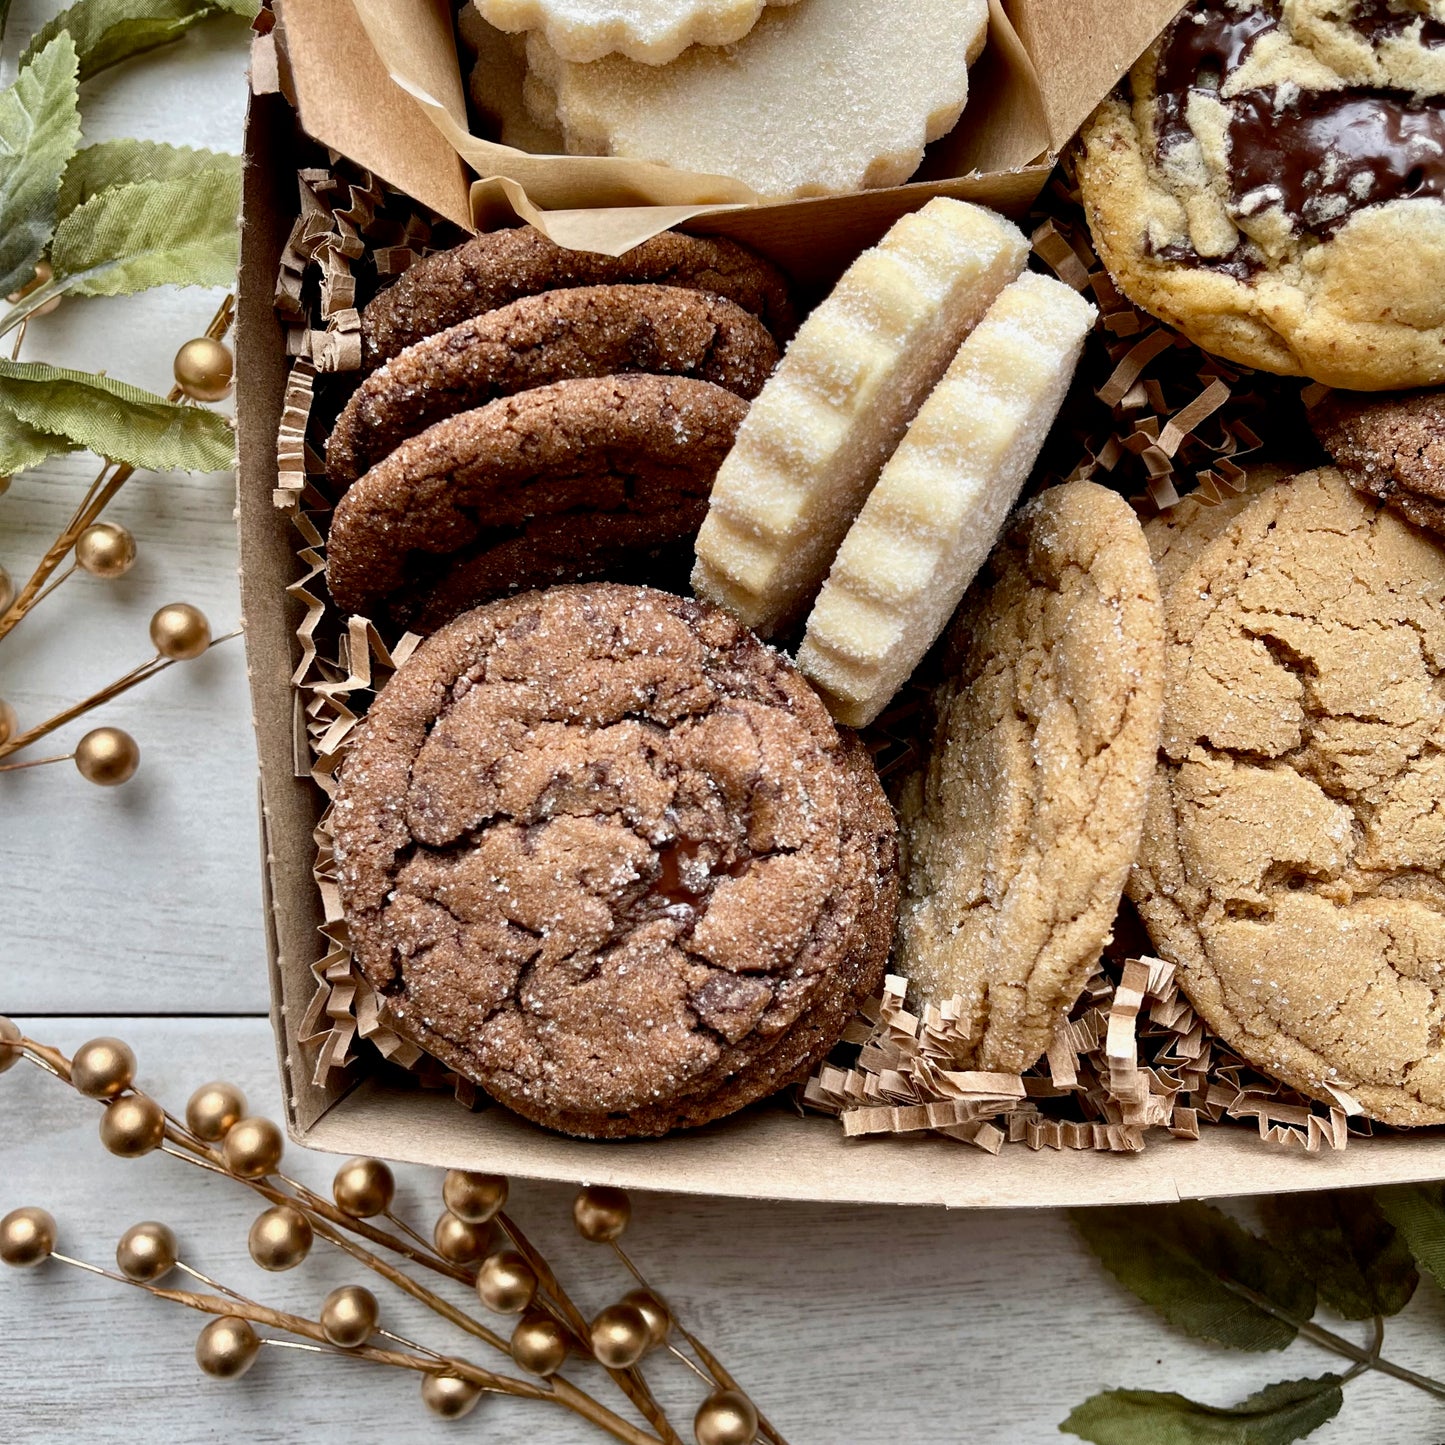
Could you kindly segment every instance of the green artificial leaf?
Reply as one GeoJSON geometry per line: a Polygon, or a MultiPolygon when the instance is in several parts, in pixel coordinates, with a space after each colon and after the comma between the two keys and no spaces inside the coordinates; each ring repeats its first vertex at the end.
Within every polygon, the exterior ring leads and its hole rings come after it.
{"type": "Polygon", "coordinates": [[[1375,1199],[1382,1213],[1400,1233],[1419,1267],[1428,1272],[1441,1288],[1445,1288],[1445,1185],[1402,1185],[1376,1190],[1375,1199]]]}
{"type": "Polygon", "coordinates": [[[14,85],[0,92],[0,297],[34,280],[34,269],[54,231],[62,174],[80,139],[75,47],[64,34],[36,52],[31,62],[23,66],[14,85]]]}
{"type": "Polygon", "coordinates": [[[1194,1402],[1176,1393],[1116,1390],[1095,1395],[1076,1408],[1059,1428],[1098,1445],[1287,1445],[1302,1438],[1333,1418],[1342,1406],[1341,1376],[1331,1374],[1317,1378],[1277,1382],[1231,1407],[1213,1407],[1194,1402]]]}
{"type": "Polygon", "coordinates": [[[72,36],[79,59],[79,78],[81,82],[124,60],[179,39],[191,26],[210,17],[230,13],[253,19],[259,9],[258,0],[81,0],[58,14],[35,34],[21,60],[22,65],[62,31],[72,36]]]}
{"type": "Polygon", "coordinates": [[[64,453],[74,449],[68,438],[29,425],[0,405],[0,475],[6,478],[40,464],[52,456],[64,453]]]}
{"type": "Polygon", "coordinates": [[[238,217],[240,198],[240,165],[234,164],[194,174],[117,186],[94,195],[71,212],[57,229],[50,253],[55,290],[90,296],[127,294],[162,284],[219,286],[233,284],[238,264],[238,217]]]}
{"type": "Polygon", "coordinates": [[[1171,1325],[1195,1336],[1241,1350],[1264,1351],[1285,1349],[1297,1335],[1297,1322],[1309,1321],[1317,1303],[1314,1283],[1268,1242],[1255,1236],[1219,1210],[1195,1201],[1171,1205],[1071,1210],[1072,1221],[1086,1243],[1118,1281],[1164,1317],[1171,1325]],[[1266,1305],[1285,1313],[1291,1320],[1278,1318],[1266,1305]]]}
{"type": "Polygon", "coordinates": [[[205,408],[177,404],[133,386],[93,374],[63,369],[40,363],[24,363],[0,359],[0,408],[30,428],[57,435],[74,447],[83,447],[111,460],[153,470],[217,471],[234,465],[234,438],[224,418],[205,408]]]}
{"type": "Polygon", "coordinates": [[[1300,1270],[1315,1281],[1320,1301],[1348,1320],[1361,1320],[1397,1314],[1409,1302],[1420,1279],[1406,1242],[1366,1191],[1296,1194],[1266,1198],[1261,1207],[1267,1236],[1300,1270]]]}
{"type": "Polygon", "coordinates": [[[241,157],[213,151],[140,140],[121,139],[96,144],[77,151],[66,168],[61,186],[58,211],[60,220],[99,193],[117,186],[180,177],[199,177],[199,184],[208,184],[206,173],[215,170],[225,175],[240,174],[241,157]]]}

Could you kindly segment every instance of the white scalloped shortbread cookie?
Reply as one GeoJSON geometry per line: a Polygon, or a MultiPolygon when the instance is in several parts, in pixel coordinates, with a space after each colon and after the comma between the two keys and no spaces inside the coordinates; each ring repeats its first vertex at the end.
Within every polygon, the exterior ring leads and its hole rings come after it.
{"type": "Polygon", "coordinates": [[[874,720],[937,638],[992,548],[1062,402],[1098,311],[1072,288],[1047,276],[1027,272],[1007,287],[963,344],[942,380],[928,397],[846,536],[808,621],[797,666],[819,688],[837,720],[858,728],[874,720]]]}
{"type": "Polygon", "coordinates": [[[559,58],[571,62],[594,62],[613,53],[653,67],[671,62],[691,45],[724,46],[740,40],[750,32],[767,5],[792,5],[796,0],[667,0],[473,0],[485,20],[505,32],[538,32],[559,58]]]}
{"type": "Polygon", "coordinates": [[[554,121],[549,125],[533,114],[523,99],[527,73],[524,36],[507,34],[484,21],[474,0],[470,0],[458,14],[458,28],[462,41],[476,54],[468,80],[469,98],[491,128],[491,137],[501,143],[533,154],[564,154],[566,142],[554,121]]]}
{"type": "Polygon", "coordinates": [[[845,533],[920,404],[942,375],[963,339],[1027,262],[1028,242],[1017,227],[992,211],[955,200],[936,197],[919,211],[899,219],[876,247],[862,254],[806,320],[751,408],[715,481],[707,515],[697,539],[693,586],[699,595],[725,605],[755,630],[771,634],[800,615],[822,582],[845,533]]]}
{"type": "Polygon", "coordinates": [[[987,0],[917,0],[884,16],[868,0],[805,0],[801,4],[767,11],[742,42],[726,48],[697,47],[665,67],[643,65],[615,56],[584,66],[564,61],[536,31],[528,38],[529,104],[545,108],[548,91],[571,153],[621,156],[744,181],[763,198],[778,199],[849,192],[904,183],[922,161],[924,146],[954,128],[968,98],[968,66],[982,50],[987,31],[987,0]]]}

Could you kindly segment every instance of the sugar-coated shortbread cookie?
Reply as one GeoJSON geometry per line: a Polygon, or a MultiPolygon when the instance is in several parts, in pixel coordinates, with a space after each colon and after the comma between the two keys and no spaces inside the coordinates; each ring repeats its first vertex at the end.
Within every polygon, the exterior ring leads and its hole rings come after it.
{"type": "Polygon", "coordinates": [[[570,1133],[606,1137],[655,1135],[723,1116],[807,1076],[881,984],[897,911],[897,827],[864,746],[836,730],[816,696],[785,659],[719,609],[659,591],[601,583],[525,593],[467,613],[426,641],[381,689],[344,764],[332,819],[339,889],[358,963],[379,995],[385,1022],[530,1120],[570,1133]]]}
{"type": "Polygon", "coordinates": [[[942,380],[927,398],[846,536],[807,623],[807,632],[798,656],[799,669],[819,687],[836,719],[857,728],[874,720],[939,636],[993,546],[1059,409],[1098,311],[1072,288],[1047,276],[1027,272],[1005,289],[963,344],[942,380]]]}
{"type": "Polygon", "coordinates": [[[793,0],[673,0],[473,0],[483,18],[505,32],[538,32],[562,60],[591,63],[613,53],[650,66],[659,66],[675,59],[691,45],[726,46],[742,39],[753,28],[766,5],[791,5],[793,0]]]}
{"type": "Polygon", "coordinates": [[[706,520],[698,536],[693,584],[698,593],[729,607],[750,626],[771,634],[800,616],[823,580],[844,535],[919,406],[947,367],[964,338],[1026,262],[1029,244],[1018,228],[990,210],[938,197],[896,223],[877,246],[860,256],[804,324],[755,402],[715,483],[706,520]]]}
{"type": "Polygon", "coordinates": [[[1090,227],[1101,258],[1128,297],[1219,356],[1277,373],[1308,375],[1333,386],[1371,390],[1438,384],[1445,379],[1445,28],[1436,5],[1359,0],[1195,0],[1134,67],[1126,94],[1107,101],[1087,128],[1079,175],[1090,227]]]}
{"type": "Polygon", "coordinates": [[[687,376],[723,387],[747,399],[757,394],[779,359],[776,342],[758,319],[725,298],[683,288],[640,284],[568,288],[526,297],[417,342],[367,377],[344,406],[327,441],[326,458],[329,480],[342,490],[406,439],[449,416],[483,406],[498,398],[563,380],[628,373],[687,376]]]}
{"type": "Polygon", "coordinates": [[[472,0],[458,14],[458,29],[463,42],[475,53],[467,84],[470,99],[490,129],[490,137],[500,143],[535,154],[565,154],[565,139],[554,121],[549,124],[533,115],[524,100],[524,88],[527,74],[525,34],[509,35],[484,21],[472,0]]]}
{"type": "Polygon", "coordinates": [[[550,103],[572,153],[621,156],[744,181],[765,199],[841,193],[904,183],[923,159],[924,146],[954,128],[968,98],[968,67],[981,51],[987,34],[987,0],[913,0],[885,11],[867,0],[806,0],[766,11],[745,39],[727,49],[695,48],[663,68],[615,57],[580,66],[564,60],[535,32],[528,40],[528,65],[538,85],[528,88],[528,99],[544,116],[550,103]]]}
{"type": "Polygon", "coordinates": [[[977,1068],[1017,1072],[1037,1061],[1086,981],[1108,938],[1138,845],[1160,737],[1164,668],[1163,614],[1153,565],[1137,518],[1121,496],[1089,481],[1049,488],[1021,511],[965,601],[950,636],[949,676],[938,696],[935,732],[925,771],[907,781],[901,801],[905,872],[895,963],[924,1001],[961,1000],[960,1033],[971,1042],[977,1068]]]}
{"type": "Polygon", "coordinates": [[[328,538],[327,584],[339,609],[426,633],[482,601],[527,587],[607,576],[628,580],[680,580],[681,562],[706,509],[709,485],[748,408],[746,400],[710,382],[681,377],[634,374],[567,380],[508,396],[441,421],[405,441],[350,488],[335,509],[328,538]]]}
{"type": "Polygon", "coordinates": [[[1206,1022],[1230,1047],[1267,1073],[1328,1103],[1341,1088],[1376,1118],[1395,1125],[1445,1124],[1445,823],[1445,548],[1350,486],[1337,470],[1323,468],[1268,487],[1197,555],[1166,596],[1166,714],[1160,760],[1131,891],[1159,954],[1179,965],[1181,985],[1206,1022]]]}

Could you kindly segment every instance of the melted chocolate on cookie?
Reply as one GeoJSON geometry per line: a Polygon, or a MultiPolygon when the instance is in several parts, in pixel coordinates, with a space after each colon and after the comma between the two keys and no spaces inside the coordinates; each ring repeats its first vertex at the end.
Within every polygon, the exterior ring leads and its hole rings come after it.
{"type": "MultiPolygon", "coordinates": [[[[1332,92],[1301,92],[1294,87],[1248,89],[1228,98],[1231,209],[1243,217],[1278,206],[1298,231],[1327,237],[1363,208],[1401,199],[1445,196],[1445,116],[1438,104],[1422,104],[1402,92],[1354,87],[1332,92]]],[[[1156,154],[1160,157],[1193,138],[1186,112],[1191,91],[1219,95],[1261,37],[1279,27],[1279,8],[1273,4],[1238,13],[1217,0],[1209,0],[1182,15],[1163,39],[1156,65],[1156,154]]],[[[1386,0],[1373,0],[1353,16],[1353,27],[1374,42],[1404,33],[1421,20],[1419,40],[1427,46],[1445,45],[1445,24],[1395,8],[1386,0]]],[[[1243,239],[1234,252],[1222,258],[1202,258],[1188,245],[1174,245],[1155,253],[1161,260],[1207,267],[1246,281],[1263,267],[1251,244],[1243,239]]]]}

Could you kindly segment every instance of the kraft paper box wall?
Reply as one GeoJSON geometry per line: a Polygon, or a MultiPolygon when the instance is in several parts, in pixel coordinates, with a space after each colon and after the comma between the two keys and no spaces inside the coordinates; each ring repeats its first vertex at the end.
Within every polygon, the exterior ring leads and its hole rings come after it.
{"type": "Polygon", "coordinates": [[[837,1121],[770,1102],[700,1130],[651,1141],[592,1143],[546,1133],[498,1107],[470,1113],[448,1095],[382,1081],[369,1050],[319,1087],[298,1031],[316,985],[310,967],[321,951],[321,903],[312,875],[314,828],[325,800],[296,767],[294,671],[301,608],[285,591],[300,575],[293,522],[272,503],[286,366],[283,331],[272,308],[279,258],[297,211],[296,169],[310,161],[290,102],[265,79],[280,73],[307,133],[458,224],[486,226],[531,208],[559,241],[613,250],[686,217],[688,229],[730,236],[762,250],[806,289],[820,290],[899,216],[941,193],[980,201],[1022,218],[1048,174],[1040,159],[1055,154],[1180,6],[1173,0],[992,0],[992,36],[958,132],[931,148],[920,182],[860,195],[713,210],[705,179],[618,164],[611,176],[570,160],[529,157],[466,137],[462,79],[446,0],[277,0],[277,32],[260,43],[248,122],[238,329],[239,520],[243,605],[259,759],[272,1007],[290,1134],[311,1148],[576,1182],[584,1180],[635,1188],[801,1200],[971,1206],[1053,1206],[1352,1186],[1445,1176],[1445,1137],[1438,1133],[1356,1140],[1342,1153],[1308,1156],[1271,1149],[1246,1127],[1207,1127],[1198,1143],[1161,1140],[1130,1156],[1007,1148],[996,1158],[939,1136],[846,1140],[837,1121]],[[477,185],[460,151],[486,176],[509,178],[477,185]]]}

